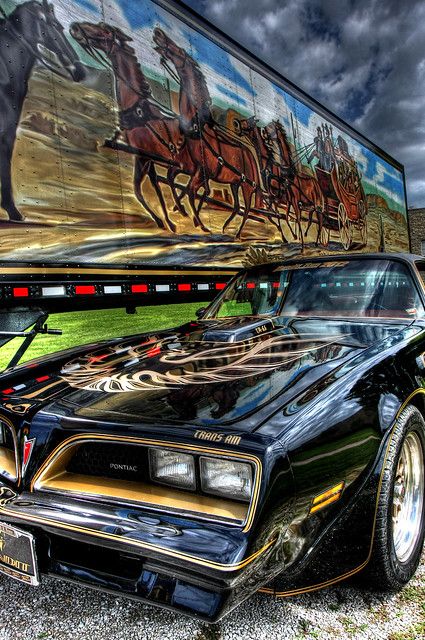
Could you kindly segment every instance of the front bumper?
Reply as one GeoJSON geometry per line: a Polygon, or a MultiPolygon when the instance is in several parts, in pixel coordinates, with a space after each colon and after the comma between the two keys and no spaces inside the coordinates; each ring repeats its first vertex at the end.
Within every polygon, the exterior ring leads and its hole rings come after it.
{"type": "Polygon", "coordinates": [[[255,591],[271,577],[276,540],[257,537],[255,544],[240,528],[160,514],[134,507],[95,503],[56,495],[25,492],[0,505],[0,520],[31,532],[35,536],[37,557],[40,573],[79,582],[89,586],[139,599],[213,622],[217,620],[255,591]]]}

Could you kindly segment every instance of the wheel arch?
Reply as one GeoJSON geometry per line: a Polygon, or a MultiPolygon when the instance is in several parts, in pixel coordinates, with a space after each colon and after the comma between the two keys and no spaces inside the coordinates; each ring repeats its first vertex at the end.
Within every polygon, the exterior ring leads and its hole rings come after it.
{"type": "Polygon", "coordinates": [[[359,574],[359,581],[369,583],[369,565],[373,564],[372,560],[375,549],[375,533],[378,522],[378,508],[384,477],[384,468],[399,419],[405,410],[413,406],[419,411],[424,419],[425,388],[411,394],[407,400],[401,404],[399,409],[394,416],[390,426],[384,434],[374,463],[358,492],[327,528],[319,544],[315,544],[313,549],[309,551],[309,560],[304,563],[301,572],[295,574],[295,581],[281,573],[270,585],[260,591],[279,597],[294,596],[331,586],[341,581],[359,574]],[[341,571],[341,550],[343,558],[345,552],[349,562],[343,571],[341,571]],[[318,565],[325,575],[320,580],[314,571],[314,565],[318,565]],[[356,531],[356,543],[352,545],[353,531],[356,531]],[[341,541],[341,548],[335,542],[341,541]]]}
{"type": "Polygon", "coordinates": [[[418,409],[425,421],[425,388],[421,388],[416,390],[417,392],[411,395],[409,402],[402,405],[404,409],[408,404],[412,405],[418,409]]]}

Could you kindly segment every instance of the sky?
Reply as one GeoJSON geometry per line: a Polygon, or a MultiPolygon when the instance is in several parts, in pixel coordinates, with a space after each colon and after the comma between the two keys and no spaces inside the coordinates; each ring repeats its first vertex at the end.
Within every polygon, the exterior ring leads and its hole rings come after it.
{"type": "Polygon", "coordinates": [[[243,45],[354,127],[402,163],[405,167],[409,207],[425,207],[425,0],[184,0],[184,2],[243,45]]]}

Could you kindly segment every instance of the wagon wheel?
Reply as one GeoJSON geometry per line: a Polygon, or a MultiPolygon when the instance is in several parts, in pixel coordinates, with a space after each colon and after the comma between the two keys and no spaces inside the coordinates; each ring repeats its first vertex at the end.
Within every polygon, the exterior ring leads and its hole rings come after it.
{"type": "Polygon", "coordinates": [[[366,247],[367,241],[367,221],[365,209],[365,204],[363,200],[361,200],[358,205],[359,221],[360,232],[362,245],[366,247]]]}
{"type": "Polygon", "coordinates": [[[320,244],[324,247],[327,247],[329,243],[330,239],[330,227],[322,223],[322,226],[320,230],[319,239],[320,244]]]}
{"type": "Polygon", "coordinates": [[[344,204],[341,201],[338,206],[338,224],[340,239],[342,245],[345,250],[347,250],[350,248],[352,241],[352,231],[351,222],[348,217],[344,204]]]}

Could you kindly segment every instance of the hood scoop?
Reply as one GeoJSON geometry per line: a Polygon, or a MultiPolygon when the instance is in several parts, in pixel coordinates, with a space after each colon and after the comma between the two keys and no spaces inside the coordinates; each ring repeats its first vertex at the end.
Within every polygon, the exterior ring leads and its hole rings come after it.
{"type": "MultiPolygon", "coordinates": [[[[211,323],[205,327],[198,339],[205,342],[225,343],[229,343],[245,341],[264,334],[274,330],[275,326],[272,318],[250,318],[245,316],[240,318],[225,319],[218,322],[211,323]]],[[[202,322],[200,322],[200,329],[202,330],[202,322]]]]}

